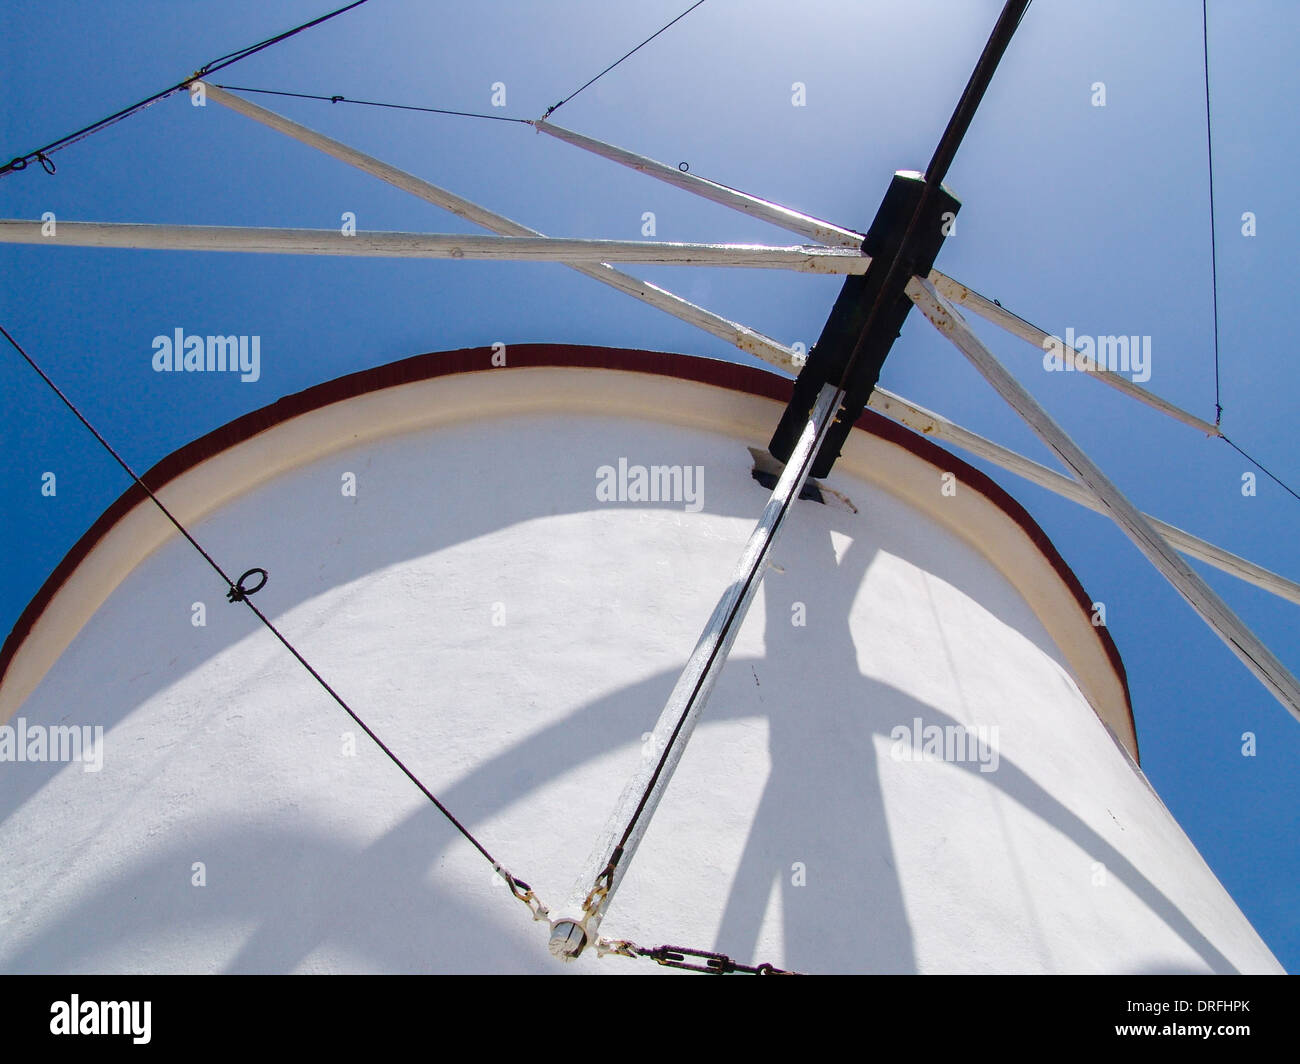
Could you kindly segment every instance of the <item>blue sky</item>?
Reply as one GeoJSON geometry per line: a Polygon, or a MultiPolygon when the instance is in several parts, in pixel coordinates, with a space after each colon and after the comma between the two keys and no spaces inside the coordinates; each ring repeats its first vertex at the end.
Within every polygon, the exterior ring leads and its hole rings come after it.
{"type": "MultiPolygon", "coordinates": [[[[0,318],[138,470],[229,419],[320,381],[419,352],[501,342],[560,341],[675,350],[746,362],[729,346],[558,266],[22,247],[0,246],[0,318]],[[261,335],[261,380],[153,373],[151,339],[174,330],[261,335]]],[[[947,179],[964,209],[936,265],[1050,331],[1152,337],[1151,390],[1213,421],[1214,373],[1200,7],[1198,0],[1037,0],[1023,22],[947,179]],[[1091,104],[1096,81],[1106,83],[1106,107],[1091,104]]],[[[923,169],[1000,8],[1000,0],[856,1],[712,0],[557,112],[555,122],[855,228],[866,228],[894,169],[923,169]],[[807,107],[790,105],[794,81],[806,84],[807,107]]],[[[1145,771],[1172,812],[1285,967],[1300,972],[1300,729],[1109,522],[992,468],[1042,525],[1106,613],[1129,672],[1145,771]],[[1256,734],[1257,756],[1242,757],[1242,733],[1256,734]]],[[[1286,175],[1295,169],[1300,7],[1285,0],[1210,1],[1224,429],[1293,485],[1300,476],[1290,321],[1293,259],[1300,232],[1286,175]],[[1257,214],[1257,236],[1241,236],[1241,214],[1257,214]]],[[[57,154],[53,178],[35,168],[0,179],[0,217],[332,228],[351,210],[362,229],[476,233],[478,229],[213,104],[197,109],[178,95],[57,154]]],[[[505,2],[452,5],[377,0],[222,72],[221,83],[470,110],[489,110],[493,82],[506,84],[507,114],[533,118],[686,7],[684,0],[505,2]]],[[[551,235],[640,239],[642,212],[655,211],[658,239],[795,243],[797,238],[513,125],[259,96],[257,101],[551,235]]],[[[320,1],[7,5],[0,15],[0,156],[24,153],[176,81],[205,62],[325,12],[320,1]]],[[[1260,474],[1256,497],[1241,495],[1245,462],[1230,449],[1076,374],[1046,374],[1033,347],[980,326],[996,352],[1142,509],[1294,578],[1300,576],[1293,533],[1300,503],[1260,474]]],[[[126,485],[120,471],[12,352],[0,361],[6,415],[0,429],[0,630],[6,631],[64,553],[126,485]],[[40,496],[43,471],[58,471],[58,497],[40,496]]],[[[884,386],[1047,463],[1045,449],[920,315],[912,315],[881,377],[884,386]]],[[[759,270],[628,269],[786,342],[816,340],[840,281],[759,270]]],[[[1205,568],[1200,571],[1294,672],[1296,607],[1205,568]]]]}

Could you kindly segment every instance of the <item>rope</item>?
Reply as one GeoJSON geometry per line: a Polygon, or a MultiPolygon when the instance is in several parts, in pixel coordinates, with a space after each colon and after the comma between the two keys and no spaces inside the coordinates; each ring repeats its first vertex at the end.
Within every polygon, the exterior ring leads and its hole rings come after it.
{"type": "Polygon", "coordinates": [[[1221,438],[1286,491],[1300,501],[1300,494],[1265,467],[1260,462],[1245,451],[1226,435],[1221,434],[1221,438]]]}
{"type": "Polygon", "coordinates": [[[368,0],[355,0],[353,2],[290,30],[267,39],[257,44],[230,53],[210,62],[198,71],[198,76],[204,76],[249,56],[317,25],[364,4],[368,0]]]}
{"type": "Polygon", "coordinates": [[[354,2],[278,35],[215,59],[173,86],[158,92],[107,117],[21,156],[16,157],[0,167],[0,177],[25,169],[32,162],[40,162],[47,173],[53,174],[56,170],[47,155],[71,145],[184,89],[194,80],[215,72],[366,3],[369,0],[354,0],[354,2]]]}
{"type": "Polygon", "coordinates": [[[350,706],[260,609],[249,598],[266,584],[266,571],[259,568],[251,569],[233,582],[220,564],[208,553],[131,467],[6,329],[0,324],[0,333],[85,427],[228,586],[227,598],[232,602],[243,602],[316,681],[461,834],[472,844],[504,879],[514,895],[528,906],[536,919],[545,919],[547,910],[534,895],[528,884],[511,875],[350,706]],[[257,573],[263,578],[255,587],[245,587],[243,583],[257,573]]]}
{"type": "MultiPolygon", "coordinates": [[[[1206,111],[1207,154],[1211,251],[1215,394],[1215,428],[1220,426],[1223,409],[1221,402],[1219,325],[1217,282],[1217,257],[1215,223],[1213,154],[1212,142],[1211,104],[1208,52],[1208,25],[1207,0],[1202,0],[1203,50],[1206,111]]],[[[1291,495],[1300,501],[1300,494],[1222,432],[1219,436],[1235,450],[1291,495]]]]}
{"type": "Polygon", "coordinates": [[[1202,0],[1203,42],[1208,172],[1211,249],[1213,320],[1216,427],[1220,424],[1223,409],[1221,404],[1220,381],[1219,323],[1217,295],[1217,257],[1215,224],[1211,110],[1208,53],[1208,31],[1207,0],[1202,0]]]}
{"type": "Polygon", "coordinates": [[[677,16],[630,51],[573,92],[549,108],[542,117],[543,121],[561,107],[654,39],[703,4],[706,0],[698,0],[691,7],[677,16]]]}
{"type": "MultiPolygon", "coordinates": [[[[38,162],[51,175],[56,168],[48,156],[187,88],[191,82],[214,73],[293,36],[364,4],[369,0],[354,0],[354,2],[285,32],[213,60],[179,82],[93,123],[0,166],[0,177],[26,169],[31,162],[38,162]]],[[[481,113],[350,99],[340,96],[323,96],[223,85],[218,87],[239,91],[348,103],[360,105],[531,124],[529,119],[481,113]]],[[[698,1],[583,85],[547,110],[544,119],[701,5],[705,0],[698,1]]]]}
{"type": "Polygon", "coordinates": [[[340,95],[327,96],[226,85],[217,85],[216,87],[232,91],[264,94],[324,101],[334,103],[343,103],[385,108],[486,119],[532,125],[531,121],[523,118],[410,105],[350,99],[340,95]]]}

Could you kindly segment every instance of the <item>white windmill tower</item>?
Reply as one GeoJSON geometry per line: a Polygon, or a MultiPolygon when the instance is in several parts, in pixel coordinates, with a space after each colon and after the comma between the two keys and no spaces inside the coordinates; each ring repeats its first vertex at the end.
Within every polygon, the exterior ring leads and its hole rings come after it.
{"type": "MultiPolygon", "coordinates": [[[[1277,971],[1275,962],[1141,775],[1123,665],[1077,581],[1028,514],[986,478],[922,436],[948,440],[1109,514],[1291,713],[1300,715],[1300,685],[1175,552],[1179,550],[1294,598],[1296,585],[1139,513],[996,360],[956,310],[960,305],[1038,344],[1047,336],[931,267],[958,204],[941,181],[1028,1],[1008,2],[926,173],[898,173],[868,233],[855,233],[538,120],[537,129],[798,233],[813,244],[777,247],[551,239],[205,82],[196,92],[498,233],[482,237],[60,222],[57,242],[72,245],[561,261],[800,375],[795,383],[717,362],[644,352],[542,345],[424,355],[302,392],[195,441],[151,470],[87,534],[25,613],[0,656],[0,718],[50,730],[93,683],[117,708],[103,771],[2,777],[11,800],[2,900],[81,853],[59,890],[29,903],[7,954],[11,968],[131,970],[567,970],[607,970],[609,953],[713,971],[1277,971]],[[874,386],[882,363],[913,302],[972,362],[1072,471],[1071,482],[874,386]],[[784,345],[616,271],[615,261],[788,268],[847,274],[846,286],[805,366],[784,345]],[[203,596],[189,550],[199,544],[243,613],[178,638],[156,622],[163,604],[203,596]],[[319,497],[360,467],[380,510],[322,510],[319,497]],[[271,583],[220,566],[257,527],[271,583]],[[198,894],[164,870],[183,862],[198,877],[238,868],[242,886],[198,894]],[[322,700],[321,685],[424,793],[421,798],[322,700]],[[438,473],[428,454],[473,456],[473,481],[438,473]],[[550,927],[546,936],[504,905],[511,892],[550,927]],[[86,835],[86,793],[113,830],[86,835]],[[255,781],[264,817],[248,818],[242,795],[255,781]],[[342,914],[377,908],[388,918],[355,924],[342,914]],[[309,671],[281,668],[286,646],[309,671]],[[764,483],[772,493],[747,538],[764,483]]],[[[1100,377],[1200,428],[1207,424],[1092,366],[1100,377]]],[[[4,221],[0,238],[40,243],[39,223],[4,221]]]]}

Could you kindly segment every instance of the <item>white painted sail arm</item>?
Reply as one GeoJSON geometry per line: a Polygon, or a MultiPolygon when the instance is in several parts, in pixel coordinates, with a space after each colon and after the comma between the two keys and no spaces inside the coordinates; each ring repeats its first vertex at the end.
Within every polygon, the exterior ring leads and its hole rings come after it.
{"type": "Polygon", "coordinates": [[[500,236],[369,231],[348,233],[330,230],[60,221],[54,233],[45,233],[46,222],[4,218],[0,222],[0,243],[16,243],[121,248],[473,260],[545,261],[568,263],[634,262],[643,264],[778,269],[827,274],[864,273],[870,260],[852,250],[808,245],[781,246],[559,238],[539,236],[500,236]]]}
{"type": "MultiPolygon", "coordinates": [[[[500,235],[541,236],[539,232],[317,132],[223,90],[206,85],[209,98],[249,118],[376,177],[427,202],[439,206],[500,235]]],[[[596,265],[568,264],[572,269],[707,332],[786,371],[798,372],[799,364],[794,350],[763,334],[703,308],[667,290],[601,263],[596,265]]]]}
{"type": "Polygon", "coordinates": [[[1095,359],[1079,351],[958,281],[934,269],[927,277],[938,293],[954,304],[963,306],[994,324],[1035,346],[1041,354],[1048,342],[1059,343],[1064,358],[1073,360],[1073,364],[1083,369],[1084,373],[1169,416],[1210,436],[1221,436],[1221,430],[1209,422],[1165,400],[1123,376],[1107,368],[1098,366],[1095,359]]]}
{"type": "MultiPolygon", "coordinates": [[[[1077,482],[1047,467],[960,426],[939,414],[916,405],[878,386],[867,403],[872,409],[924,435],[950,443],[1061,496],[1099,513],[1108,512],[1095,495],[1077,482]]],[[[1144,517],[1183,555],[1194,558],[1300,606],[1300,584],[1144,512],[1144,517]]]]}
{"type": "Polygon", "coordinates": [[[1180,558],[1160,534],[982,343],[956,309],[925,279],[915,277],[908,283],[907,294],[938,329],[945,334],[1047,445],[1080,482],[1090,489],[1124,532],[1202,618],[1296,719],[1300,721],[1300,684],[1293,675],[1189,565],[1180,558]]]}
{"type": "Polygon", "coordinates": [[[416,196],[501,235],[540,236],[539,232],[487,209],[469,200],[300,124],[206,82],[194,82],[204,86],[207,98],[307,145],[315,148],[416,196]]]}
{"type": "Polygon", "coordinates": [[[793,349],[758,331],[701,307],[663,288],[620,271],[605,263],[595,267],[577,266],[571,268],[675,317],[787,372],[798,373],[802,363],[793,349]]]}
{"type": "Polygon", "coordinates": [[[822,388],[811,415],[743,551],[727,589],[723,592],[657,721],[650,740],[653,756],[645,761],[625,787],[565,905],[552,913],[551,953],[571,959],[596,940],[596,930],[637,849],[716,682],[760,584],[789,511],[802,490],[817,453],[838,410],[844,394],[829,383],[822,388]]]}
{"type": "Polygon", "coordinates": [[[820,244],[857,249],[861,247],[864,238],[862,234],[721,184],[543,120],[532,123],[538,131],[707,199],[804,236],[820,244]]]}

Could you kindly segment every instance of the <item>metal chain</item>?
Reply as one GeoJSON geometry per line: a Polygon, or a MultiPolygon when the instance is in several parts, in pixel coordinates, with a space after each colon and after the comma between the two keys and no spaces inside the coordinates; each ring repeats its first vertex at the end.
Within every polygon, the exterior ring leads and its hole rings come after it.
{"type": "Polygon", "coordinates": [[[763,963],[756,966],[744,965],[721,953],[668,945],[651,948],[641,947],[627,940],[614,940],[601,937],[595,942],[599,957],[612,954],[632,958],[648,958],[663,966],[706,974],[798,975],[803,974],[777,968],[769,963],[763,963]],[[691,963],[688,958],[703,960],[703,964],[691,963]]]}

